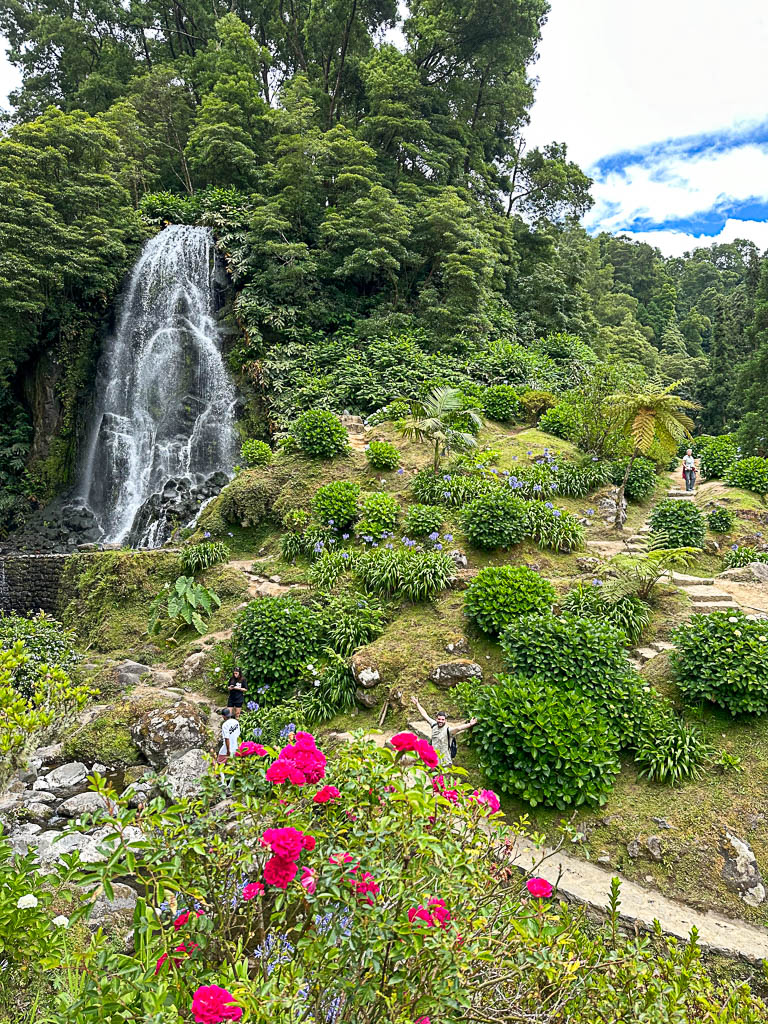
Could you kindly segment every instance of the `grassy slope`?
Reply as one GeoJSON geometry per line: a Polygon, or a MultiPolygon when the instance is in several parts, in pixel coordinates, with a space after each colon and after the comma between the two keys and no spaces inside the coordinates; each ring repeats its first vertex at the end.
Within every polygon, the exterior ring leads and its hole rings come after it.
{"type": "MultiPolygon", "coordinates": [[[[703,780],[676,789],[651,785],[639,779],[631,764],[626,765],[606,806],[597,813],[575,813],[570,825],[587,838],[572,845],[572,851],[593,858],[608,853],[613,867],[642,882],[650,877],[667,893],[705,907],[712,906],[764,923],[766,912],[747,908],[720,883],[717,840],[726,825],[752,844],[760,863],[768,865],[768,825],[760,810],[768,774],[768,722],[737,724],[709,711],[687,716],[698,720],[716,745],[744,758],[743,774],[709,771],[703,780]],[[660,834],[665,855],[660,865],[645,857],[633,862],[626,853],[627,841],[660,834]],[[673,828],[664,831],[652,818],[664,818],[673,828]]],[[[385,633],[373,646],[384,676],[385,688],[399,689],[402,699],[387,712],[386,730],[403,728],[410,716],[410,694],[418,694],[425,706],[460,713],[450,693],[438,689],[427,679],[432,666],[449,658],[445,644],[466,635],[472,658],[482,664],[487,680],[503,667],[498,646],[471,630],[463,615],[463,596],[460,590],[446,592],[433,604],[400,607],[385,633]]],[[[330,462],[310,462],[294,457],[282,467],[281,506],[306,506],[317,486],[332,479],[352,479],[364,489],[394,494],[405,508],[409,502],[408,487],[413,474],[429,461],[425,447],[404,441],[391,424],[382,425],[366,437],[394,441],[400,450],[403,473],[371,471],[362,452],[330,462]]],[[[444,529],[469,558],[470,568],[502,563],[529,564],[553,581],[562,595],[580,574],[576,555],[557,555],[523,543],[510,552],[484,553],[471,550],[462,535],[459,510],[450,510],[444,529]]],[[[281,577],[284,582],[305,582],[306,565],[288,565],[280,558],[280,530],[268,522],[251,528],[229,525],[223,537],[231,547],[233,559],[255,559],[260,572],[281,577]]],[[[499,451],[496,467],[513,470],[547,448],[561,458],[576,458],[574,446],[536,430],[513,428],[491,423],[480,435],[480,444],[499,451]]],[[[143,593],[108,609],[115,623],[100,636],[102,651],[115,639],[114,655],[137,655],[149,641],[141,636],[149,598],[143,593]]],[[[668,637],[673,627],[689,616],[687,598],[668,587],[661,590],[645,640],[668,637]]],[[[221,570],[211,572],[205,582],[228,590],[223,607],[211,621],[211,631],[230,626],[236,606],[242,601],[242,589],[221,570]]],[[[727,501],[734,509],[762,509],[757,497],[716,483],[703,486],[703,498],[727,501]]],[[[513,816],[528,812],[534,825],[554,839],[563,814],[507,802],[506,810],[513,816]]],[[[152,658],[176,666],[197,646],[195,634],[179,636],[175,645],[164,650],[162,641],[152,643],[152,658]]],[[[655,495],[642,505],[630,505],[625,535],[632,534],[644,523],[654,502],[664,496],[672,478],[661,477],[655,495]]],[[[379,708],[369,711],[360,710],[327,723],[326,729],[375,728],[379,708]]],[[[654,683],[674,698],[675,690],[662,655],[645,670],[654,683]]],[[[718,538],[724,545],[754,537],[755,523],[740,519],[732,537],[718,538]]],[[[461,745],[460,763],[481,782],[474,753],[466,743],[461,745]]],[[[703,574],[722,570],[722,558],[702,554],[696,569],[703,574]]],[[[588,537],[615,539],[616,533],[595,517],[588,531],[588,537]]],[[[572,511],[584,513],[592,501],[565,498],[557,503],[572,511]]]]}

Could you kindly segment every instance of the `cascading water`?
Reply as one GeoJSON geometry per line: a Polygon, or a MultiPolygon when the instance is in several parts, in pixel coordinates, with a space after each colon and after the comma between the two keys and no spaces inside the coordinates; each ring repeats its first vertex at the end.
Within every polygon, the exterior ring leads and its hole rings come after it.
{"type": "Polygon", "coordinates": [[[221,332],[215,319],[215,254],[211,233],[205,228],[178,225],[165,228],[146,245],[130,277],[114,335],[108,341],[97,373],[95,414],[86,449],[79,489],[82,501],[93,512],[107,542],[154,548],[165,542],[176,525],[185,525],[205,498],[211,495],[211,480],[220,487],[232,469],[236,450],[234,424],[236,394],[221,357],[221,332]]]}

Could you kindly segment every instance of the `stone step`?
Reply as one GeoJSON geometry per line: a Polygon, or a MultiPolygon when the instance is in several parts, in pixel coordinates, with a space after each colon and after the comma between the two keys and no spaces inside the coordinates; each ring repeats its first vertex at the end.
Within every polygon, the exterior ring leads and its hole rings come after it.
{"type": "Polygon", "coordinates": [[[634,670],[639,672],[643,666],[643,662],[637,659],[631,657],[628,659],[631,666],[634,670]]]}
{"type": "Polygon", "coordinates": [[[733,601],[731,595],[710,585],[691,585],[686,588],[686,593],[690,596],[694,603],[725,601],[733,601]]]}
{"type": "Polygon", "coordinates": [[[665,641],[655,640],[648,645],[659,653],[666,651],[672,650],[675,648],[675,644],[665,641]]]}
{"type": "Polygon", "coordinates": [[[705,578],[676,572],[672,572],[669,576],[671,582],[676,585],[682,587],[696,586],[700,585],[705,586],[710,586],[714,584],[714,578],[705,578]]]}
{"type": "Polygon", "coordinates": [[[682,499],[687,500],[692,500],[695,496],[694,492],[670,492],[667,497],[674,500],[678,500],[682,499]]]}
{"type": "Polygon", "coordinates": [[[651,527],[647,524],[640,527],[638,531],[640,535],[648,535],[652,532],[651,527]]]}
{"type": "Polygon", "coordinates": [[[633,653],[642,663],[646,663],[656,657],[659,652],[652,647],[651,646],[634,649],[633,653]]]}
{"type": "Polygon", "coordinates": [[[740,606],[736,603],[732,601],[723,601],[703,602],[693,601],[693,608],[695,613],[704,614],[716,611],[727,611],[740,610],[740,606]]]}

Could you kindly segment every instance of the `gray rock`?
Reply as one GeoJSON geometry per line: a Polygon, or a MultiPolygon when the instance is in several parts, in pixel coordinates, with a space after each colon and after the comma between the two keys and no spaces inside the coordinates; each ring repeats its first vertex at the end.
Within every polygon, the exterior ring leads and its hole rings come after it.
{"type": "Polygon", "coordinates": [[[378,704],[378,698],[375,692],[358,687],[355,692],[355,698],[363,707],[372,708],[378,704]]]}
{"type": "Polygon", "coordinates": [[[198,706],[190,702],[182,700],[168,708],[154,709],[143,714],[133,725],[131,731],[134,742],[150,764],[157,768],[165,767],[169,762],[190,750],[207,747],[208,741],[207,717],[198,706]]]}
{"type": "Polygon", "coordinates": [[[660,840],[658,836],[653,835],[648,837],[645,842],[645,846],[652,859],[657,862],[661,862],[663,854],[660,840]]]}
{"type": "Polygon", "coordinates": [[[104,797],[96,793],[90,792],[85,792],[76,795],[63,802],[59,808],[59,813],[74,818],[86,814],[93,814],[97,812],[110,809],[111,801],[105,801],[104,797]]]}
{"type": "Polygon", "coordinates": [[[88,922],[89,927],[95,930],[101,927],[112,925],[120,927],[128,927],[132,922],[133,914],[137,900],[137,894],[130,886],[120,883],[112,883],[113,898],[109,900],[101,887],[96,890],[92,896],[92,904],[88,922]]]}
{"type": "Polygon", "coordinates": [[[628,843],[626,847],[628,856],[633,859],[636,859],[640,854],[640,844],[638,839],[633,839],[628,843]]]}
{"type": "Polygon", "coordinates": [[[766,892],[754,853],[749,844],[726,830],[720,842],[719,850],[724,859],[721,876],[728,887],[739,895],[743,902],[756,908],[766,900],[766,892]]]}
{"type": "Polygon", "coordinates": [[[170,762],[163,776],[168,782],[174,800],[197,796],[201,791],[201,780],[206,775],[210,765],[210,759],[204,749],[193,749],[170,762]]]}
{"type": "Polygon", "coordinates": [[[32,802],[24,806],[23,811],[24,816],[30,821],[39,825],[45,825],[54,816],[55,812],[54,808],[48,804],[40,802],[32,802]]]}
{"type": "Polygon", "coordinates": [[[381,681],[381,674],[375,662],[367,655],[365,651],[358,651],[352,657],[350,663],[350,668],[353,676],[358,685],[364,689],[372,689],[379,685],[381,681]]]}
{"type": "Polygon", "coordinates": [[[115,680],[121,687],[126,688],[136,685],[143,676],[151,673],[151,667],[131,660],[125,660],[114,667],[113,672],[115,680]]]}
{"type": "Polygon", "coordinates": [[[665,818],[652,816],[651,819],[659,828],[666,830],[671,830],[672,827],[665,818]]]}
{"type": "Polygon", "coordinates": [[[429,678],[438,686],[444,689],[452,688],[460,682],[470,679],[482,679],[483,672],[480,665],[467,659],[459,659],[436,666],[430,674],[429,678]]]}
{"type": "Polygon", "coordinates": [[[205,651],[201,651],[189,655],[185,661],[181,669],[180,674],[183,681],[188,682],[203,674],[203,673],[208,656],[205,651]]]}
{"type": "Polygon", "coordinates": [[[728,569],[717,575],[716,579],[729,580],[733,582],[754,583],[768,583],[768,564],[759,562],[753,562],[745,566],[728,569]]]}
{"type": "Polygon", "coordinates": [[[466,555],[458,549],[454,549],[448,553],[454,563],[458,568],[465,569],[468,567],[468,561],[466,555]]]}
{"type": "Polygon", "coordinates": [[[102,775],[108,770],[106,765],[97,762],[92,765],[92,772],[102,774],[102,775]]]}
{"type": "Polygon", "coordinates": [[[50,791],[42,790],[32,790],[23,795],[24,802],[40,802],[53,804],[57,803],[60,798],[50,791]]]}
{"type": "Polygon", "coordinates": [[[444,649],[449,653],[455,655],[465,655],[469,653],[469,645],[468,641],[465,637],[461,637],[456,640],[448,643],[444,649]]]}
{"type": "Polygon", "coordinates": [[[80,790],[87,781],[88,771],[85,764],[81,762],[70,762],[56,768],[45,776],[37,779],[33,786],[34,790],[42,790],[54,792],[57,796],[65,798],[73,795],[80,790]]]}
{"type": "Polygon", "coordinates": [[[611,858],[608,854],[604,854],[597,857],[597,863],[606,866],[610,866],[611,862],[611,858]]]}

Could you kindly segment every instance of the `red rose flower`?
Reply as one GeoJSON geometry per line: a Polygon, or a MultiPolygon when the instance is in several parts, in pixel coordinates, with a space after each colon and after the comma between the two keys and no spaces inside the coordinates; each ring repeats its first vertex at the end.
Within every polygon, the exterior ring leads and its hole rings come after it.
{"type": "Polygon", "coordinates": [[[439,760],[437,753],[431,745],[425,740],[419,740],[416,741],[415,750],[418,755],[425,764],[430,767],[437,767],[439,760]]]}
{"type": "Polygon", "coordinates": [[[391,745],[398,751],[414,751],[418,742],[420,742],[418,738],[414,733],[408,732],[403,732],[393,736],[390,741],[391,745]]]}
{"type": "Polygon", "coordinates": [[[413,907],[408,910],[408,919],[410,923],[417,922],[422,922],[428,927],[438,927],[445,928],[451,919],[451,915],[442,899],[436,899],[434,898],[429,900],[426,908],[420,904],[418,907],[413,907]]]}
{"type": "Polygon", "coordinates": [[[212,985],[199,987],[194,994],[191,1009],[196,1024],[220,1024],[225,1021],[240,1021],[244,1010],[234,1004],[234,998],[229,991],[219,986],[212,985]]]}
{"type": "Polygon", "coordinates": [[[274,854],[287,860],[297,860],[304,846],[305,834],[292,827],[266,829],[262,837],[262,845],[268,846],[274,854]]]}
{"type": "Polygon", "coordinates": [[[313,797],[313,802],[320,804],[326,803],[332,800],[340,797],[340,792],[337,787],[330,785],[326,785],[319,790],[313,797]]]}
{"type": "Polygon", "coordinates": [[[548,898],[552,896],[553,892],[553,887],[547,880],[540,877],[531,877],[526,883],[526,887],[530,895],[539,898],[548,898]]]}
{"type": "Polygon", "coordinates": [[[247,884],[244,888],[242,894],[242,899],[245,901],[250,901],[265,891],[262,883],[258,882],[253,882],[247,884]]]}
{"type": "Polygon", "coordinates": [[[260,757],[267,756],[267,751],[262,745],[249,741],[244,741],[239,746],[235,753],[235,757],[246,757],[255,755],[260,757]]]}
{"type": "Polygon", "coordinates": [[[178,931],[187,925],[192,914],[198,917],[203,916],[203,912],[200,910],[186,910],[179,914],[173,922],[173,926],[176,931],[178,931]]]}
{"type": "MultiPolygon", "coordinates": [[[[194,950],[198,948],[198,944],[191,942],[188,945],[183,943],[173,948],[173,952],[179,953],[187,955],[191,955],[194,950]]],[[[158,974],[162,967],[169,959],[169,953],[164,953],[157,961],[155,970],[155,974],[158,974]]],[[[170,959],[176,968],[180,967],[184,956],[178,958],[171,955],[170,959]]]]}
{"type": "Polygon", "coordinates": [[[500,802],[498,797],[493,790],[475,790],[472,797],[477,803],[488,808],[491,814],[498,812],[500,809],[500,802]]]}
{"type": "Polygon", "coordinates": [[[264,870],[264,878],[265,882],[278,888],[285,889],[297,874],[298,866],[294,861],[275,855],[266,862],[264,870]]]}

